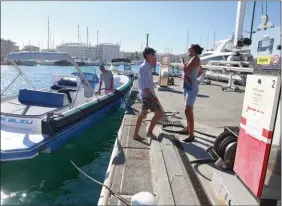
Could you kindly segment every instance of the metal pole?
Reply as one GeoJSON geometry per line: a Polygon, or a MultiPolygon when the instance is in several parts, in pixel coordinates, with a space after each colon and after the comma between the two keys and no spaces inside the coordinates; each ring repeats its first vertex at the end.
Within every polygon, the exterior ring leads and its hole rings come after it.
{"type": "Polygon", "coordinates": [[[21,75],[28,84],[32,87],[33,87],[33,88],[35,91],[35,87],[25,74],[23,72],[19,66],[18,68],[18,66],[15,61],[16,60],[10,60],[10,61],[15,68],[21,75]]]}
{"type": "Polygon", "coordinates": [[[146,34],[147,38],[146,43],[146,47],[148,47],[148,42],[149,34],[146,34]]]}
{"type": "Polygon", "coordinates": [[[254,21],[255,9],[256,5],[256,1],[254,1],[253,8],[252,18],[251,25],[250,39],[251,40],[252,40],[253,26],[254,21]]]}

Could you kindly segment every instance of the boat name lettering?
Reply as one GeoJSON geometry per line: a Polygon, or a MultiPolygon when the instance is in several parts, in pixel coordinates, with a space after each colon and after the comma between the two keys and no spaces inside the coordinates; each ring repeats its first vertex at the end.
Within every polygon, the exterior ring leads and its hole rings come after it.
{"type": "Polygon", "coordinates": [[[9,117],[1,116],[1,121],[12,123],[21,124],[33,124],[33,120],[18,119],[9,117]]]}

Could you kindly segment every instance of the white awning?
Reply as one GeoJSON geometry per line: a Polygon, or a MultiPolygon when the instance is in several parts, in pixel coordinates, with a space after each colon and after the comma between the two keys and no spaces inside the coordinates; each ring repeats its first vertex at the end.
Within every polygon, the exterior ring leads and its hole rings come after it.
{"type": "Polygon", "coordinates": [[[73,58],[68,54],[64,52],[17,52],[13,53],[9,53],[7,56],[8,60],[23,60],[21,61],[30,60],[38,60],[42,61],[47,60],[51,61],[64,60],[71,62],[71,63],[74,62],[73,58]]]}

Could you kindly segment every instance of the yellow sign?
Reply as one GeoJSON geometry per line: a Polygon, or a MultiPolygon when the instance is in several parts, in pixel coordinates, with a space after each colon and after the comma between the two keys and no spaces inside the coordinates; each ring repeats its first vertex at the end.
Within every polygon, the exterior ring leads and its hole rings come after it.
{"type": "Polygon", "coordinates": [[[269,56],[261,56],[257,58],[257,64],[262,65],[269,65],[271,62],[271,57],[269,56]]]}

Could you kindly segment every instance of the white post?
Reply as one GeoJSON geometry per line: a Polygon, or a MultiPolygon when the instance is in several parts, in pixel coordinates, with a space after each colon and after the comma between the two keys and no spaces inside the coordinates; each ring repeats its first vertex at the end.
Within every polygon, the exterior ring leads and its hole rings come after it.
{"type": "Polygon", "coordinates": [[[238,46],[237,45],[238,40],[241,38],[242,38],[242,34],[244,19],[246,5],[246,1],[242,0],[243,1],[238,1],[237,13],[236,20],[235,28],[234,41],[234,47],[238,46]]]}

